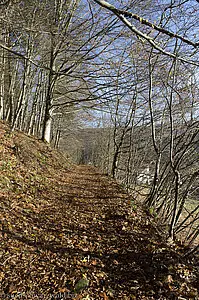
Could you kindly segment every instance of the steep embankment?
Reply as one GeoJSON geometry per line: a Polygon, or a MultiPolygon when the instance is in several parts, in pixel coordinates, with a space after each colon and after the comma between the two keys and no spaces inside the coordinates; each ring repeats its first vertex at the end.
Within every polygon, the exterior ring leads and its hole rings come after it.
{"type": "Polygon", "coordinates": [[[196,262],[182,259],[183,249],[177,245],[167,245],[152,218],[139,208],[132,204],[131,199],[115,182],[104,175],[99,173],[95,168],[86,166],[76,166],[69,164],[63,156],[50,148],[45,144],[18,132],[11,133],[6,125],[0,124],[0,240],[0,299],[9,299],[95,299],[198,299],[198,291],[199,281],[196,262]]]}

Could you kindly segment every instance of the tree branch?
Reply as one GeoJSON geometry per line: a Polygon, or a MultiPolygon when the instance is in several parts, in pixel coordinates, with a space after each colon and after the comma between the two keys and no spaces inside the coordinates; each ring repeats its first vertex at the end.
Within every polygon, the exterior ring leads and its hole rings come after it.
{"type": "Polygon", "coordinates": [[[103,0],[94,0],[94,2],[95,2],[101,6],[114,13],[129,29],[137,35],[148,41],[154,48],[164,54],[173,58],[177,58],[182,61],[188,63],[190,63],[199,66],[199,63],[192,61],[190,61],[184,58],[180,57],[176,54],[169,52],[166,51],[155,42],[153,38],[145,34],[138,29],[132,24],[131,24],[127,18],[132,18],[137,20],[141,23],[146,25],[158,31],[167,35],[172,38],[177,38],[183,41],[183,42],[196,48],[199,46],[199,43],[195,43],[179,35],[169,31],[152,23],[145,19],[144,19],[137,15],[123,10],[118,9],[114,6],[107,2],[103,0]]]}
{"type": "Polygon", "coordinates": [[[29,61],[30,63],[37,67],[41,69],[46,69],[44,70],[52,71],[53,74],[54,75],[66,75],[72,70],[75,65],[75,64],[72,65],[65,69],[61,72],[57,72],[53,70],[50,69],[49,67],[43,66],[40,65],[25,55],[18,52],[12,49],[1,43],[0,44],[0,48],[1,48],[21,58],[21,59],[29,61]]]}

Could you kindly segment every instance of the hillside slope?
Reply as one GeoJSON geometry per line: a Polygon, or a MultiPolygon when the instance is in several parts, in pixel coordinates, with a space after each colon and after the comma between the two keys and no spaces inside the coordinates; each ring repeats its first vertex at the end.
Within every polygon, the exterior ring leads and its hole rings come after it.
{"type": "Polygon", "coordinates": [[[7,299],[105,299],[198,299],[199,288],[199,264],[193,257],[188,260],[183,259],[184,248],[179,245],[166,243],[161,231],[156,225],[154,219],[131,201],[131,197],[124,192],[117,183],[90,166],[75,166],[71,164],[59,153],[53,150],[47,145],[33,138],[18,132],[11,133],[8,127],[0,122],[0,252],[0,299],[7,299]]]}

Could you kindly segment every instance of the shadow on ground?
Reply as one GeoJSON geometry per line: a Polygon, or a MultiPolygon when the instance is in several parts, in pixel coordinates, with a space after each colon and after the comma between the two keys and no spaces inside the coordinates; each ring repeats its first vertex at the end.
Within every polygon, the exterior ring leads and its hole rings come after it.
{"type": "Polygon", "coordinates": [[[54,295],[58,293],[69,293],[73,299],[82,299],[88,296],[92,299],[176,299],[183,297],[187,299],[197,299],[199,280],[193,261],[182,259],[183,249],[176,245],[167,245],[164,238],[156,226],[155,221],[139,208],[133,212],[129,203],[130,197],[112,180],[101,174],[91,167],[80,166],[65,175],[60,174],[45,193],[40,195],[40,202],[36,198],[31,208],[21,208],[17,206],[8,213],[12,214],[13,223],[9,224],[4,216],[1,223],[2,242],[1,247],[1,287],[5,299],[9,294],[17,297],[17,293],[21,294],[21,299],[32,299],[29,292],[34,292],[34,298],[44,295],[54,295]],[[82,277],[87,277],[89,281],[89,286],[74,296],[74,286],[82,277]]]}

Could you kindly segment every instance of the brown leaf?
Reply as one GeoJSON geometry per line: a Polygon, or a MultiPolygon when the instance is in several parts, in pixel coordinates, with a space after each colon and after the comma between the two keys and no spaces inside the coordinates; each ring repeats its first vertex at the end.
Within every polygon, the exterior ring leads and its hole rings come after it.
{"type": "Polygon", "coordinates": [[[0,283],[4,278],[5,276],[3,272],[0,272],[0,283]]]}
{"type": "Polygon", "coordinates": [[[100,293],[100,298],[101,296],[104,300],[108,300],[109,299],[105,292],[101,292],[103,293],[100,293]]]}

